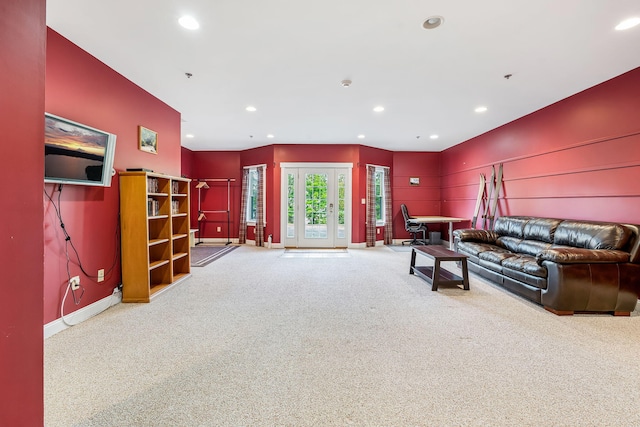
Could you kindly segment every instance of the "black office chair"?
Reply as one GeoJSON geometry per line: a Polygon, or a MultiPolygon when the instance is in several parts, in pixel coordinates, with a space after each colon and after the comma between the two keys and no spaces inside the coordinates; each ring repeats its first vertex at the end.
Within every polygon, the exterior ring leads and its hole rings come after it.
{"type": "Polygon", "coordinates": [[[402,246],[403,244],[408,243],[411,245],[427,245],[426,238],[426,234],[428,230],[426,224],[412,221],[412,217],[408,214],[407,208],[405,204],[401,204],[401,209],[405,222],[405,227],[406,231],[412,235],[412,240],[406,240],[402,242],[402,246]],[[418,233],[422,233],[422,239],[417,238],[418,233]]]}

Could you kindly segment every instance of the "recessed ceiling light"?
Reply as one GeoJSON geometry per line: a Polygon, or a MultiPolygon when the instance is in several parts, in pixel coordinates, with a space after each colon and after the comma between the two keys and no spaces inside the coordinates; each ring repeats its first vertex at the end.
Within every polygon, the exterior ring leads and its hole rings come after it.
{"type": "Polygon", "coordinates": [[[376,112],[380,112],[384,111],[384,107],[382,106],[378,106],[374,107],[373,111],[376,112]]]}
{"type": "Polygon", "coordinates": [[[194,135],[192,134],[186,134],[185,137],[188,138],[194,138],[194,135]]]}
{"type": "Polygon", "coordinates": [[[428,18],[424,21],[422,25],[424,29],[434,29],[438,27],[443,24],[444,20],[444,17],[435,15],[428,18]]]}
{"type": "Polygon", "coordinates": [[[614,28],[617,30],[624,30],[629,29],[636,26],[640,23],[640,17],[632,17],[621,22],[614,28]]]}
{"type": "Polygon", "coordinates": [[[480,106],[473,110],[477,113],[482,113],[487,111],[489,109],[485,106],[480,106]]]}
{"type": "Polygon", "coordinates": [[[364,139],[365,137],[365,135],[364,134],[360,134],[356,137],[359,139],[364,139]]]}
{"type": "Polygon", "coordinates": [[[249,112],[253,112],[257,111],[256,107],[250,105],[245,108],[245,110],[249,112]]]}
{"type": "Polygon", "coordinates": [[[269,134],[268,133],[267,138],[271,139],[274,138],[274,135],[272,134],[269,134]]]}
{"type": "Polygon", "coordinates": [[[434,140],[439,138],[439,135],[435,134],[431,134],[433,135],[430,135],[430,139],[434,140]]]}
{"type": "Polygon", "coordinates": [[[195,30],[199,28],[199,24],[197,20],[191,16],[187,15],[183,15],[185,16],[180,17],[178,21],[181,26],[187,29],[191,30],[195,30]]]}

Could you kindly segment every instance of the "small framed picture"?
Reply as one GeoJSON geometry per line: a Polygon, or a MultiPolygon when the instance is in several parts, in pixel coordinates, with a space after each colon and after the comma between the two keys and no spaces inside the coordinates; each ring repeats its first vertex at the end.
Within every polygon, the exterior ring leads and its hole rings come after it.
{"type": "Polygon", "coordinates": [[[420,181],[419,177],[410,177],[409,180],[410,185],[419,185],[420,181]]]}
{"type": "Polygon", "coordinates": [[[157,132],[153,131],[142,126],[139,126],[139,150],[154,154],[158,154],[158,139],[157,132]]]}

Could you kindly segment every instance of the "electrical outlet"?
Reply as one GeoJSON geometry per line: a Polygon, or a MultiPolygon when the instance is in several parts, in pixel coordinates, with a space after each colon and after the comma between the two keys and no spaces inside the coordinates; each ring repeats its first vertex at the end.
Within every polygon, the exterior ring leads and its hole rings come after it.
{"type": "Polygon", "coordinates": [[[79,276],[75,276],[70,279],[70,285],[72,290],[77,290],[80,286],[80,278],[79,276]]]}
{"type": "Polygon", "coordinates": [[[377,230],[377,234],[380,234],[380,229],[379,228],[375,229],[377,230]]]}
{"type": "Polygon", "coordinates": [[[217,232],[221,232],[221,227],[218,226],[217,228],[217,232]]]}
{"type": "Polygon", "coordinates": [[[104,269],[100,269],[99,271],[98,269],[98,276],[97,281],[100,282],[104,281],[104,269]]]}

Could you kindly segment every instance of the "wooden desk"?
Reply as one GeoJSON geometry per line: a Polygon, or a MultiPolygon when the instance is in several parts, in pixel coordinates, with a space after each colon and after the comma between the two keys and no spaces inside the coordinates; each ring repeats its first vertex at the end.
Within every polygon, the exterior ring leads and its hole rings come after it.
{"type": "Polygon", "coordinates": [[[413,216],[410,218],[414,221],[427,224],[430,223],[449,223],[449,249],[453,249],[453,222],[460,222],[469,221],[468,219],[462,218],[451,217],[435,216],[413,216]]]}
{"type": "Polygon", "coordinates": [[[467,266],[467,256],[447,249],[439,245],[431,246],[413,246],[412,251],[410,269],[410,274],[414,274],[420,277],[432,285],[432,291],[437,291],[439,285],[462,285],[464,290],[469,290],[469,282],[467,266]],[[442,268],[440,263],[445,261],[456,261],[461,263],[462,277],[442,268]],[[415,266],[417,253],[434,260],[434,266],[415,266]]]}

